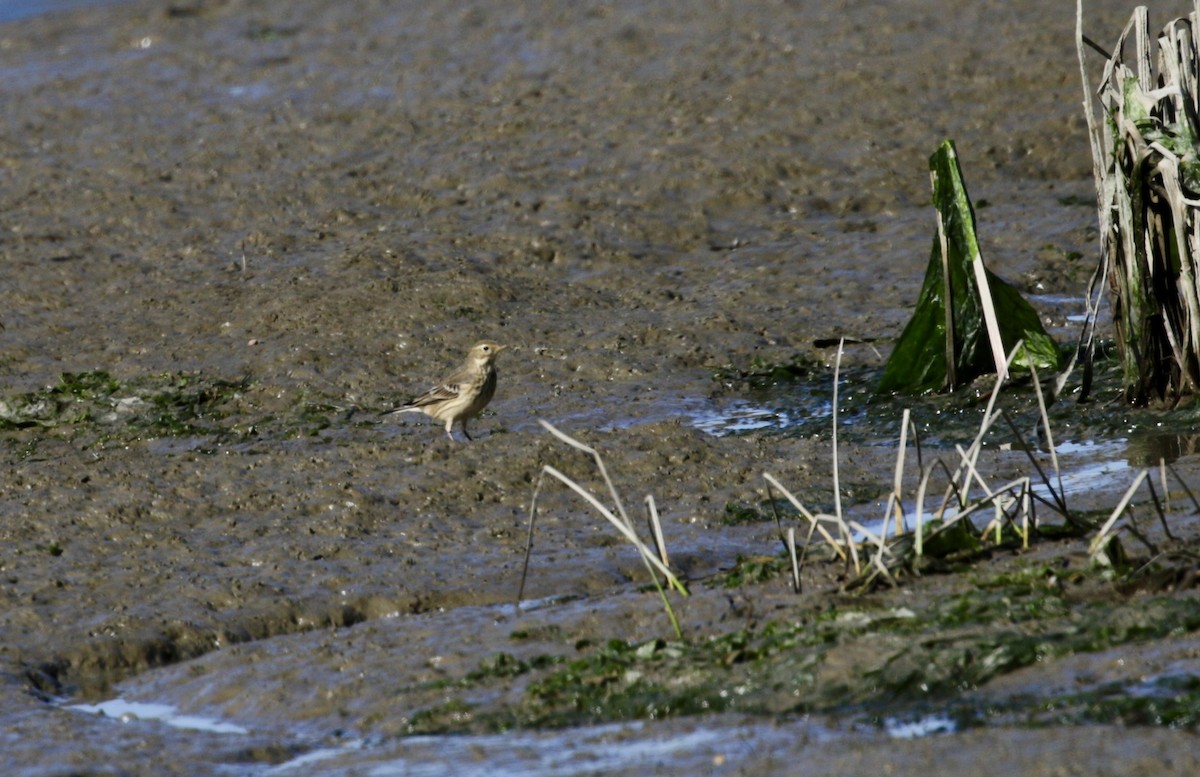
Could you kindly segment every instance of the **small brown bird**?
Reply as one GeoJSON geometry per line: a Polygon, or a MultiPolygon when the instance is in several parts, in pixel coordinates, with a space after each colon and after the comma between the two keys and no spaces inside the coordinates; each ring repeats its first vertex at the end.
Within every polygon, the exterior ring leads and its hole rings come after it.
{"type": "Polygon", "coordinates": [[[487,340],[477,343],[471,348],[464,363],[430,390],[400,407],[382,413],[388,415],[410,412],[421,412],[440,421],[444,421],[448,437],[454,441],[452,429],[455,422],[461,421],[463,434],[468,440],[472,439],[467,430],[467,422],[481,412],[494,396],[497,383],[497,372],[494,364],[498,354],[507,347],[487,340]]]}

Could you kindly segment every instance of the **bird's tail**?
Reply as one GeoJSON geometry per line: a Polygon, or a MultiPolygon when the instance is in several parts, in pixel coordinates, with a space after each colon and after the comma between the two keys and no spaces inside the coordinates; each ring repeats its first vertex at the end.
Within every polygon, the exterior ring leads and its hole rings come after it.
{"type": "Polygon", "coordinates": [[[419,412],[420,408],[410,405],[405,405],[400,407],[387,410],[380,412],[379,416],[384,416],[395,415],[408,412],[419,412]]]}

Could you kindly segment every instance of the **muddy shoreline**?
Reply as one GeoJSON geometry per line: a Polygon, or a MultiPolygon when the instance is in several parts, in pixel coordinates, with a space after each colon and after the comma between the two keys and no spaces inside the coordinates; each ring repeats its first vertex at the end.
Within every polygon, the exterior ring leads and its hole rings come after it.
{"type": "MultiPolygon", "coordinates": [[[[566,492],[546,494],[528,598],[570,597],[545,611],[513,612],[533,480],[546,463],[593,483],[591,465],[541,432],[542,417],[598,447],[630,505],[654,493],[676,565],[697,587],[682,616],[693,643],[772,621],[806,623],[828,609],[927,607],[973,583],[950,576],[856,605],[843,600],[838,564],[814,564],[804,597],[788,595],[783,576],[729,590],[714,582],[744,560],[778,551],[773,523],[728,521],[730,508],[759,508],[767,495],[761,473],[773,472],[817,505],[829,500],[829,434],[815,427],[713,436],[700,421],[749,398],[820,415],[789,396],[830,382],[829,336],[871,337],[873,345],[848,349],[844,370],[865,377],[880,366],[920,286],[933,227],[926,158],[944,137],[957,141],[990,265],[1036,299],[1055,335],[1067,341],[1098,242],[1070,11],[1027,1],[992,10],[954,0],[903,8],[869,2],[716,4],[703,13],[669,3],[354,3],[142,0],[0,24],[2,199],[0,506],[0,735],[14,773],[188,774],[240,763],[247,773],[361,736],[376,748],[333,755],[328,774],[396,755],[416,719],[437,722],[463,701],[437,682],[460,682],[494,654],[568,656],[575,644],[672,639],[638,560],[566,492]],[[453,444],[424,419],[380,422],[376,412],[423,388],[482,336],[505,342],[500,388],[471,445],[453,444]],[[47,701],[114,696],[162,701],[249,727],[244,739],[85,716],[47,701]],[[811,375],[759,399],[739,375],[773,364],[805,364],[811,375]],[[545,639],[514,647],[514,632],[540,629],[545,639]]],[[[877,757],[913,774],[954,755],[973,774],[997,758],[1022,759],[1021,773],[1050,774],[1067,759],[1090,773],[1194,774],[1194,727],[991,728],[905,743],[855,729],[826,707],[808,716],[767,697],[783,717],[712,717],[711,726],[769,744],[772,755],[704,750],[707,761],[665,758],[660,768],[782,774],[799,749],[820,774],[859,773],[877,757]]],[[[890,484],[894,449],[869,412],[842,459],[847,503],[870,503],[890,484]]],[[[474,704],[516,703],[532,676],[465,690],[474,704]]],[[[1115,37],[1131,8],[1088,2],[1093,38],[1115,37]]],[[[1195,663],[1165,639],[1127,650],[1157,666],[1195,663]]],[[[1080,555],[1079,543],[1041,549],[1042,558],[999,558],[977,574],[1080,555]]],[[[1116,478],[1079,496],[1086,510],[1111,505],[1125,485],[1116,478]]],[[[1087,577],[1067,605],[1102,596],[1103,586],[1087,577]]],[[[1019,456],[996,449],[988,466],[1018,471],[1019,456]]],[[[665,732],[709,725],[703,717],[662,722],[665,732]]],[[[653,727],[597,737],[654,737],[653,727]]]]}

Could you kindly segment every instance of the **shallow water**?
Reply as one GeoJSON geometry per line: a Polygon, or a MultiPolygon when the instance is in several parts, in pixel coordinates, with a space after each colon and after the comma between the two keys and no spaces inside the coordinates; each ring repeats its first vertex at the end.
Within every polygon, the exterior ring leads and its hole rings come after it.
{"type": "MultiPolygon", "coordinates": [[[[800,742],[825,743],[853,738],[853,734],[807,719],[778,724],[732,718],[701,723],[671,723],[666,731],[646,722],[578,727],[565,732],[514,732],[492,735],[410,736],[399,742],[351,740],[336,746],[318,747],[273,765],[224,766],[222,773],[241,775],[331,774],[404,775],[414,777],[472,777],[476,775],[519,774],[535,777],[560,777],[583,774],[640,773],[670,764],[672,770],[703,771],[742,761],[753,754],[793,746],[800,742]]],[[[248,733],[242,727],[194,716],[177,716],[170,705],[132,703],[116,699],[96,705],[74,705],[68,708],[86,714],[105,714],[114,719],[114,725],[128,725],[136,721],[158,721],[173,727],[206,731],[234,737],[248,733]]],[[[889,724],[888,734],[902,739],[949,731],[927,720],[904,724],[889,724]]]]}
{"type": "Polygon", "coordinates": [[[219,734],[245,734],[249,731],[242,726],[197,715],[181,715],[172,705],[141,702],[131,702],[121,698],[116,698],[92,704],[64,704],[66,709],[84,714],[100,715],[124,723],[135,721],[159,721],[169,726],[181,729],[197,730],[219,734]]]}
{"type": "Polygon", "coordinates": [[[115,5],[123,0],[0,0],[0,23],[4,23],[51,13],[67,12],[78,8],[115,5]]]}
{"type": "MultiPolygon", "coordinates": [[[[718,436],[743,432],[786,429],[796,424],[798,420],[793,411],[781,409],[778,410],[755,404],[747,400],[733,400],[718,408],[704,408],[694,411],[690,414],[693,425],[704,432],[718,436]]],[[[832,416],[832,405],[828,405],[824,416],[832,416]]],[[[806,420],[820,414],[811,413],[806,415],[806,420]]]]}

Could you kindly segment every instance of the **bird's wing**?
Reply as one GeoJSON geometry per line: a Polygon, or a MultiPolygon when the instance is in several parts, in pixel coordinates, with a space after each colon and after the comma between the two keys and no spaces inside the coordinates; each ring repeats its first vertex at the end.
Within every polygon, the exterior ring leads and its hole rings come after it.
{"type": "Polygon", "coordinates": [[[461,394],[461,383],[442,383],[423,394],[406,403],[403,408],[418,408],[456,398],[461,394]]]}
{"type": "Polygon", "coordinates": [[[471,372],[465,365],[440,381],[440,383],[421,395],[392,410],[386,411],[382,415],[398,413],[415,410],[459,397],[465,386],[469,385],[471,381],[471,372]]]}

